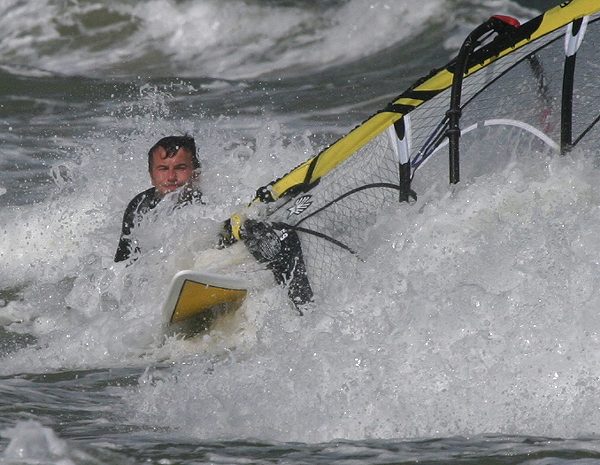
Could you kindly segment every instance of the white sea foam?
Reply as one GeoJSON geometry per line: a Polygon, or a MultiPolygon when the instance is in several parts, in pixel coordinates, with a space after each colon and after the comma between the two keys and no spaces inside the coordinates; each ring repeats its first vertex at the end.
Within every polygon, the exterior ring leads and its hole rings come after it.
{"type": "Polygon", "coordinates": [[[0,436],[11,440],[2,454],[2,463],[12,464],[11,463],[44,464],[54,463],[64,465],[69,465],[94,459],[90,456],[72,447],[63,440],[59,438],[51,428],[45,427],[36,421],[20,421],[13,427],[0,432],[0,436]]]}
{"type": "MultiPolygon", "coordinates": [[[[235,206],[249,199],[255,188],[286,171],[315,150],[302,138],[289,141],[274,123],[258,127],[253,143],[226,131],[240,121],[199,123],[189,121],[165,122],[150,108],[148,118],[136,117],[133,134],[120,140],[98,132],[93,143],[81,142],[82,160],[55,166],[56,193],[40,203],[0,211],[1,259],[0,288],[13,288],[21,296],[0,309],[0,318],[10,331],[32,334],[38,340],[32,347],[16,351],[0,362],[2,374],[84,368],[140,365],[168,360],[175,364],[165,371],[149,369],[137,389],[123,392],[137,422],[176,428],[195,438],[222,437],[258,437],[266,439],[320,441],[335,438],[434,436],[489,432],[575,436],[594,432],[600,419],[595,410],[600,324],[596,311],[599,298],[595,285],[599,251],[594,234],[599,225],[598,172],[592,161],[580,156],[551,160],[532,152],[492,176],[484,170],[451,191],[445,177],[438,178],[441,189],[421,190],[418,204],[393,211],[372,230],[372,243],[367,261],[356,269],[354,279],[339,282],[301,319],[291,310],[283,290],[276,287],[253,293],[240,312],[220,322],[211,333],[185,342],[174,336],[164,341],[158,312],[167,276],[196,259],[189,249],[208,246],[208,237],[235,206]],[[187,129],[203,141],[209,207],[175,217],[147,241],[166,243],[130,269],[111,264],[123,209],[132,195],[146,188],[143,153],[156,136],[187,129]]],[[[243,69],[244,56],[234,56],[221,73],[232,67],[250,74],[289,67],[291,63],[304,63],[295,45],[287,48],[276,63],[243,69]]],[[[44,66],[85,71],[90,64],[75,54],[71,63],[49,53],[42,61],[44,66]]],[[[344,29],[338,28],[336,38],[318,37],[327,47],[309,63],[320,64],[344,51],[336,46],[344,29]]],[[[114,59],[100,52],[94,57],[108,67],[114,59]]],[[[346,4],[336,15],[350,14],[357,1],[346,4]]],[[[164,4],[167,8],[204,8],[193,4],[164,4]]],[[[365,52],[365,44],[341,59],[365,52]]],[[[235,40],[249,36],[245,30],[235,40]]]]}
{"type": "Polygon", "coordinates": [[[13,289],[17,296],[0,309],[0,319],[9,331],[30,334],[37,338],[37,343],[5,358],[0,365],[1,373],[36,372],[55,369],[133,365],[168,356],[170,350],[176,352],[187,350],[176,343],[164,346],[161,307],[169,281],[178,270],[194,267],[196,262],[216,268],[223,257],[202,256],[203,251],[213,249],[223,220],[252,197],[258,183],[266,183],[315,150],[304,136],[289,138],[282,134],[278,124],[266,122],[257,128],[254,138],[239,133],[227,119],[167,122],[155,116],[161,113],[162,94],[156,94],[147,103],[148,117],[135,117],[136,131],[120,141],[113,139],[110,131],[95,134],[93,140],[79,140],[73,149],[81,155],[78,161],[58,162],[51,170],[56,187],[50,197],[40,203],[0,209],[0,234],[8,240],[0,242],[0,289],[13,289]],[[167,198],[157,207],[161,212],[139,237],[147,253],[131,267],[113,263],[123,212],[128,201],[136,194],[149,186],[145,153],[156,137],[185,131],[195,134],[199,142],[202,161],[202,187],[206,204],[172,211],[167,198]]]}
{"type": "Polygon", "coordinates": [[[597,311],[600,298],[597,282],[600,252],[594,233],[600,226],[599,172],[592,157],[577,156],[562,158],[529,152],[525,162],[510,163],[498,172],[467,181],[446,195],[427,193],[416,206],[402,206],[372,229],[371,256],[356,269],[354,280],[342,281],[301,319],[284,305],[285,296],[266,293],[244,311],[256,329],[256,340],[222,342],[225,351],[219,356],[205,352],[167,371],[150,372],[140,379],[139,388],[125,395],[138,421],[169,426],[195,438],[252,437],[310,442],[343,439],[471,435],[486,432],[573,437],[596,433],[600,417],[593,407],[599,394],[595,374],[599,368],[600,321],[597,311]]]}

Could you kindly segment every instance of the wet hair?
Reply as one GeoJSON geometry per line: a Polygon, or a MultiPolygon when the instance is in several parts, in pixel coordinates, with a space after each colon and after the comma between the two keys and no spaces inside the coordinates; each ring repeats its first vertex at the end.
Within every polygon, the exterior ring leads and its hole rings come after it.
{"type": "Polygon", "coordinates": [[[186,149],[192,156],[192,164],[194,169],[200,168],[200,163],[197,157],[197,152],[195,142],[193,137],[187,134],[180,136],[170,136],[162,138],[151,147],[148,153],[148,167],[149,171],[152,171],[153,154],[160,146],[165,150],[168,158],[174,157],[181,148],[186,149]]]}

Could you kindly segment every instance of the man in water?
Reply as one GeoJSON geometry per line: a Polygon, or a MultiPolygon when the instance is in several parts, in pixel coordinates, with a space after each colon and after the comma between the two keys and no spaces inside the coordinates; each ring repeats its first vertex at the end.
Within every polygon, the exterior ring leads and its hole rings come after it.
{"type": "Polygon", "coordinates": [[[148,168],[151,182],[153,187],[135,196],[126,208],[123,219],[121,236],[115,256],[114,261],[118,262],[127,260],[140,250],[131,236],[133,230],[140,222],[143,216],[158,205],[164,196],[181,188],[178,200],[179,205],[201,202],[201,192],[193,187],[193,183],[199,174],[200,163],[197,157],[195,141],[191,136],[185,135],[183,136],[169,136],[161,139],[148,151],[148,168]]]}
{"type": "MultiPolygon", "coordinates": [[[[193,182],[199,173],[200,164],[197,158],[194,139],[189,136],[169,136],[158,141],[148,152],[148,169],[153,187],[135,196],[129,204],[124,214],[121,236],[114,260],[118,262],[129,259],[140,251],[132,237],[132,231],[140,223],[143,216],[158,205],[164,196],[181,188],[178,200],[179,206],[202,201],[201,193],[193,188],[193,182]]],[[[240,237],[257,261],[265,264],[273,273],[278,284],[287,284],[289,297],[300,313],[299,305],[312,301],[313,293],[307,277],[299,239],[295,231],[285,225],[245,220],[240,237]]],[[[220,247],[231,245],[237,240],[232,236],[231,223],[227,219],[220,237],[220,247]]]]}

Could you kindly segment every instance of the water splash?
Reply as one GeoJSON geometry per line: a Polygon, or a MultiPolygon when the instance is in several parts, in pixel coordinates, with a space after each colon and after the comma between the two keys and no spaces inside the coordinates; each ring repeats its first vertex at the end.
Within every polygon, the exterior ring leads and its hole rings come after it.
{"type": "MultiPolygon", "coordinates": [[[[35,372],[59,369],[138,365],[174,356],[183,350],[176,338],[166,344],[161,307],[170,278],[180,269],[193,268],[204,252],[214,248],[222,221],[254,195],[257,182],[267,182],[315,150],[305,135],[286,136],[277,123],[265,121],[252,136],[241,130],[226,118],[196,121],[170,118],[165,96],[157,89],[145,89],[143,99],[135,101],[135,111],[124,104],[126,115],[119,115],[118,120],[137,129],[114,138],[112,131],[96,132],[92,138],[72,141],[79,156],[55,163],[50,170],[55,186],[44,201],[1,210],[2,234],[11,240],[2,243],[0,250],[4,268],[0,280],[1,297],[0,318],[9,331],[35,339],[27,348],[16,347],[3,361],[0,371],[4,373],[35,372]],[[128,201],[137,193],[148,187],[146,153],[156,134],[190,132],[200,141],[200,155],[203,161],[202,184],[206,204],[177,210],[165,198],[140,237],[146,252],[132,267],[113,263],[123,212],[128,201]]],[[[222,257],[212,259],[217,264],[222,257]]]]}
{"type": "Polygon", "coordinates": [[[580,154],[560,159],[530,152],[527,164],[510,163],[498,173],[481,176],[444,195],[428,194],[420,207],[402,207],[383,218],[372,232],[371,256],[354,270],[354,279],[340,281],[302,319],[294,315],[276,293],[270,295],[271,300],[248,309],[257,335],[248,345],[223,345],[222,353],[200,352],[165,371],[158,369],[141,378],[139,388],[123,395],[141,423],[166,425],[194,438],[257,437],[289,441],[319,442],[339,438],[427,437],[489,433],[577,437],[597,433],[600,416],[591,408],[598,393],[597,380],[600,321],[597,315],[600,294],[594,284],[600,267],[600,247],[593,241],[593,232],[600,224],[599,173],[592,158],[580,154]]]}
{"type": "Polygon", "coordinates": [[[11,428],[4,430],[0,434],[4,438],[11,439],[2,456],[2,463],[59,463],[67,465],[78,463],[95,463],[92,457],[82,451],[72,447],[63,440],[59,438],[53,430],[43,426],[38,421],[21,421],[11,428]]]}

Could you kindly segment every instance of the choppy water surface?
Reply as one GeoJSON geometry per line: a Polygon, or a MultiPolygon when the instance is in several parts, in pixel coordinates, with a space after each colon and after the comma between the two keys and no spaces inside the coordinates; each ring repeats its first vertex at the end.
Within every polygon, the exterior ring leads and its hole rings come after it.
{"type": "Polygon", "coordinates": [[[370,232],[369,255],[300,318],[289,306],[284,290],[274,286],[254,291],[239,312],[222,320],[209,332],[190,339],[163,333],[160,306],[168,280],[179,269],[191,267],[212,248],[221,221],[252,196],[256,188],[288,170],[366,118],[420,76],[450,59],[466,33],[492,13],[506,13],[525,20],[537,14],[548,2],[429,0],[418,3],[380,0],[275,1],[109,1],[5,0],[0,10],[0,463],[370,463],[595,463],[599,458],[598,374],[600,370],[599,270],[600,176],[593,153],[575,153],[560,159],[515,145],[506,149],[513,161],[451,189],[443,178],[432,188],[421,189],[418,204],[390,211],[370,232]],[[167,215],[147,241],[155,247],[131,268],[112,263],[124,207],[134,194],[148,187],[144,153],[160,136],[183,132],[193,133],[199,143],[206,203],[167,215]]]}

